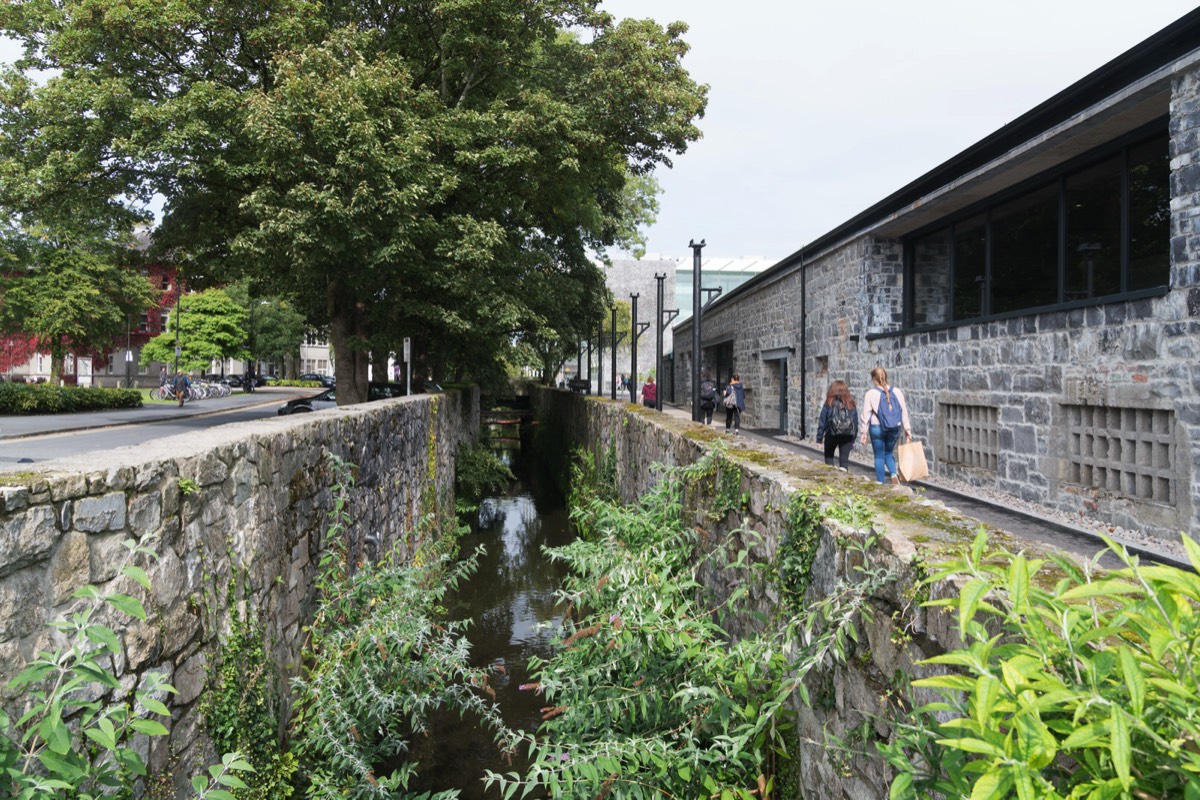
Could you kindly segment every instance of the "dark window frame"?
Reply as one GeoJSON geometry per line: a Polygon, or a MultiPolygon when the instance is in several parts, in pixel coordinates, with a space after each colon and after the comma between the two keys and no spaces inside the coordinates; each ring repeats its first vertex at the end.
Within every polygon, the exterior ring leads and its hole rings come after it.
{"type": "Polygon", "coordinates": [[[903,330],[868,334],[868,339],[953,328],[1043,313],[1162,296],[1169,291],[1169,270],[1166,284],[1138,290],[1130,290],[1129,236],[1130,232],[1130,151],[1166,134],[1169,159],[1170,135],[1166,116],[1099,147],[938,220],[903,237],[904,279],[903,330]],[[992,211],[1006,202],[1036,193],[1053,185],[1058,195],[1058,264],[1056,282],[1056,303],[991,314],[993,272],[992,211]],[[1119,155],[1121,160],[1120,289],[1119,293],[1066,301],[1066,266],[1067,215],[1065,211],[1067,177],[1119,155]],[[924,325],[914,325],[915,301],[914,292],[916,263],[915,248],[918,242],[942,230],[946,231],[950,244],[950,285],[947,297],[946,322],[924,325]],[[981,214],[985,219],[985,291],[979,316],[955,319],[954,297],[957,272],[954,258],[956,228],[958,224],[974,220],[981,214]]]}

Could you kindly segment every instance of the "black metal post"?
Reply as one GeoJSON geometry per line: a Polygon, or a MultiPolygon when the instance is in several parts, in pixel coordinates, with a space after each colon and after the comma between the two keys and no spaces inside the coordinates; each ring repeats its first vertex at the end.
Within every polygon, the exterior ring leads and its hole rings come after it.
{"type": "Polygon", "coordinates": [[[638,293],[631,293],[631,361],[629,390],[631,403],[637,403],[636,397],[638,377],[638,343],[641,333],[637,315],[638,293]]]}
{"type": "Polygon", "coordinates": [[[693,240],[689,240],[689,246],[693,251],[693,320],[691,386],[691,399],[692,417],[694,421],[700,421],[702,416],[699,404],[699,381],[701,365],[701,320],[702,308],[701,299],[702,265],[701,251],[706,245],[706,240],[702,239],[698,245],[693,240]]]}
{"type": "Polygon", "coordinates": [[[582,362],[583,342],[579,340],[577,347],[577,358],[575,380],[581,379],[582,375],[582,362]]]}
{"type": "MultiPolygon", "coordinates": [[[[663,335],[667,326],[679,313],[678,309],[667,310],[663,308],[664,304],[664,283],[667,273],[660,275],[656,273],[655,277],[657,284],[657,299],[658,323],[656,327],[656,365],[655,374],[656,380],[661,386],[663,355],[663,335]]],[[[661,411],[663,398],[662,389],[658,388],[656,392],[655,409],[661,411]]]]}
{"type": "Polygon", "coordinates": [[[592,343],[589,336],[588,340],[586,340],[587,350],[587,386],[584,392],[589,395],[593,392],[591,391],[592,369],[592,343]]]}
{"type": "Polygon", "coordinates": [[[597,397],[603,397],[603,378],[604,372],[603,357],[604,349],[603,322],[602,317],[599,325],[597,343],[596,341],[597,358],[598,362],[597,367],[597,397]]]}
{"type": "MultiPolygon", "coordinates": [[[[664,282],[666,275],[655,273],[656,285],[656,321],[655,381],[659,381],[661,377],[663,342],[663,326],[662,321],[664,309],[664,282]]],[[[660,390],[656,389],[655,409],[661,411],[661,402],[662,394],[660,390]]]]}
{"type": "Polygon", "coordinates": [[[615,306],[610,307],[611,319],[611,399],[615,401],[617,390],[617,346],[618,342],[617,331],[617,311],[615,306]]]}

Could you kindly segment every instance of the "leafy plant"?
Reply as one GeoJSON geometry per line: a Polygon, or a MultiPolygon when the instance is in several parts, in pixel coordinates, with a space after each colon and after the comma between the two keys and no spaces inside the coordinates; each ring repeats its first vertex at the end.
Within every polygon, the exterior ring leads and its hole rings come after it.
{"type": "Polygon", "coordinates": [[[840,587],[830,599],[768,631],[734,640],[717,622],[725,614],[747,614],[747,580],[723,597],[717,597],[700,583],[700,574],[723,571],[730,576],[764,569],[739,542],[755,543],[754,533],[742,529],[715,543],[684,522],[681,499],[687,476],[684,470],[664,469],[662,479],[635,505],[626,507],[597,499],[570,512],[594,536],[548,552],[570,566],[572,574],[560,597],[569,610],[558,651],[548,660],[532,659],[533,682],[525,687],[546,697],[539,732],[522,734],[517,740],[529,751],[530,765],[524,773],[488,773],[488,784],[499,786],[505,799],[534,794],[576,798],[707,797],[765,798],[772,793],[794,740],[791,704],[795,691],[808,699],[803,680],[813,670],[845,657],[857,637],[855,626],[871,593],[892,576],[863,569],[859,578],[840,587]]]}
{"type": "Polygon", "coordinates": [[[199,491],[200,487],[199,483],[193,479],[185,477],[180,477],[178,480],[178,487],[181,493],[185,498],[199,491]]]}
{"type": "Polygon", "coordinates": [[[412,566],[403,564],[399,549],[390,550],[377,562],[354,563],[354,551],[345,534],[350,522],[344,499],[351,483],[345,474],[337,481],[336,498],[317,583],[320,600],[310,629],[306,655],[307,671],[294,682],[296,709],[292,722],[293,744],[302,765],[308,798],[404,798],[416,765],[405,760],[413,739],[426,731],[430,716],[437,708],[476,714],[483,725],[502,728],[497,711],[485,697],[493,694],[488,671],[469,667],[469,647],[462,635],[467,623],[442,620],[440,604],[445,593],[475,571],[478,556],[452,563],[452,549],[435,544],[437,539],[453,538],[454,530],[435,538],[435,543],[422,549],[412,566]]]}
{"type": "Polygon", "coordinates": [[[709,451],[699,459],[683,468],[682,474],[693,503],[705,509],[705,515],[712,521],[723,519],[729,512],[743,508],[748,502],[748,494],[742,492],[741,485],[742,474],[740,468],[728,458],[724,443],[715,441],[709,451]]]}
{"type": "Polygon", "coordinates": [[[234,787],[233,796],[239,800],[268,800],[290,797],[292,792],[291,780],[297,768],[295,755],[282,749],[277,732],[279,725],[275,697],[277,676],[263,647],[264,632],[248,613],[239,613],[235,595],[236,579],[231,581],[229,594],[230,630],[223,638],[209,666],[205,692],[199,700],[205,727],[218,753],[238,752],[242,761],[253,767],[253,777],[247,777],[245,785],[234,787]]]}
{"type": "MultiPolygon", "coordinates": [[[[76,605],[66,617],[51,624],[66,643],[54,652],[41,652],[7,686],[24,691],[27,706],[16,721],[0,711],[0,796],[24,800],[51,798],[130,798],[135,779],[146,776],[146,767],[135,745],[136,736],[165,736],[167,729],[150,715],[171,716],[160,697],[175,691],[160,673],[145,673],[131,694],[126,694],[114,670],[122,651],[117,633],[97,618],[104,605],[139,620],[146,620],[145,607],[133,596],[118,592],[103,593],[90,584],[75,591],[76,605]]],[[[233,752],[209,779],[195,785],[200,796],[220,800],[233,800],[227,791],[217,787],[237,785],[231,771],[244,771],[247,765],[233,752]]],[[[137,556],[154,557],[153,549],[130,540],[124,543],[129,552],[119,572],[148,591],[151,585],[145,570],[134,562],[137,556]]]]}
{"type": "MultiPolygon", "coordinates": [[[[962,557],[937,565],[928,581],[959,580],[963,586],[959,595],[925,604],[953,612],[965,647],[925,661],[955,671],[914,681],[913,686],[936,690],[945,699],[921,707],[899,727],[895,742],[880,749],[897,773],[891,788],[891,798],[928,797],[933,791],[947,797],[1076,799],[1131,798],[1200,798],[1200,614],[1200,575],[1167,566],[1142,566],[1120,544],[1104,539],[1125,567],[1104,575],[1055,554],[1044,561],[1002,551],[986,552],[986,534],[981,532],[962,557]]],[[[1187,535],[1182,538],[1194,568],[1200,570],[1200,548],[1187,535]]]]}
{"type": "Polygon", "coordinates": [[[477,445],[460,448],[456,456],[455,473],[456,507],[468,511],[476,509],[484,496],[502,489],[515,478],[509,466],[488,447],[477,445]]]}

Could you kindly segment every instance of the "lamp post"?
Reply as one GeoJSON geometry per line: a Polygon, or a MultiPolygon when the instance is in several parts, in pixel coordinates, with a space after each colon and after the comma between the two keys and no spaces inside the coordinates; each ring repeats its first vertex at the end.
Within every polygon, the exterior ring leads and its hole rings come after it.
{"type": "Polygon", "coordinates": [[[180,335],[180,330],[182,326],[182,315],[183,311],[182,306],[184,290],[183,286],[182,277],[177,275],[178,286],[176,306],[175,307],[176,318],[174,326],[175,330],[175,344],[174,353],[175,357],[174,368],[172,379],[179,373],[179,363],[181,354],[180,335]]]}
{"type": "Polygon", "coordinates": [[[664,282],[667,276],[666,272],[660,275],[656,273],[655,277],[657,284],[657,312],[658,322],[656,328],[656,366],[655,373],[656,381],[659,385],[656,389],[656,394],[655,409],[661,412],[663,393],[661,386],[662,380],[663,343],[665,329],[675,318],[680,313],[678,309],[664,309],[664,282]]]}

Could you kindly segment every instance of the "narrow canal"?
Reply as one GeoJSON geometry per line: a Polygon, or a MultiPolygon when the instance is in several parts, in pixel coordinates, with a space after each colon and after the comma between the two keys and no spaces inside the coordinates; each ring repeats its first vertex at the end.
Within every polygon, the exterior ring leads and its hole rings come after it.
{"type": "MultiPolygon", "coordinates": [[[[474,578],[447,597],[447,610],[452,618],[474,620],[467,633],[474,665],[500,667],[492,683],[503,718],[510,728],[535,731],[541,719],[540,708],[547,704],[543,698],[518,688],[529,680],[526,669],[530,655],[548,656],[562,616],[554,600],[566,571],[543,557],[542,546],[556,547],[572,541],[565,503],[553,481],[540,472],[527,437],[523,448],[517,424],[487,425],[483,434],[517,477],[503,495],[484,499],[470,534],[461,539],[461,553],[466,556],[480,547],[485,549],[474,578]]],[[[507,761],[496,749],[491,734],[473,719],[450,716],[439,720],[420,756],[423,790],[442,791],[456,788],[464,800],[500,796],[498,788],[485,792],[482,778],[486,768],[497,772],[522,771],[525,765],[522,760],[507,761]]]]}

